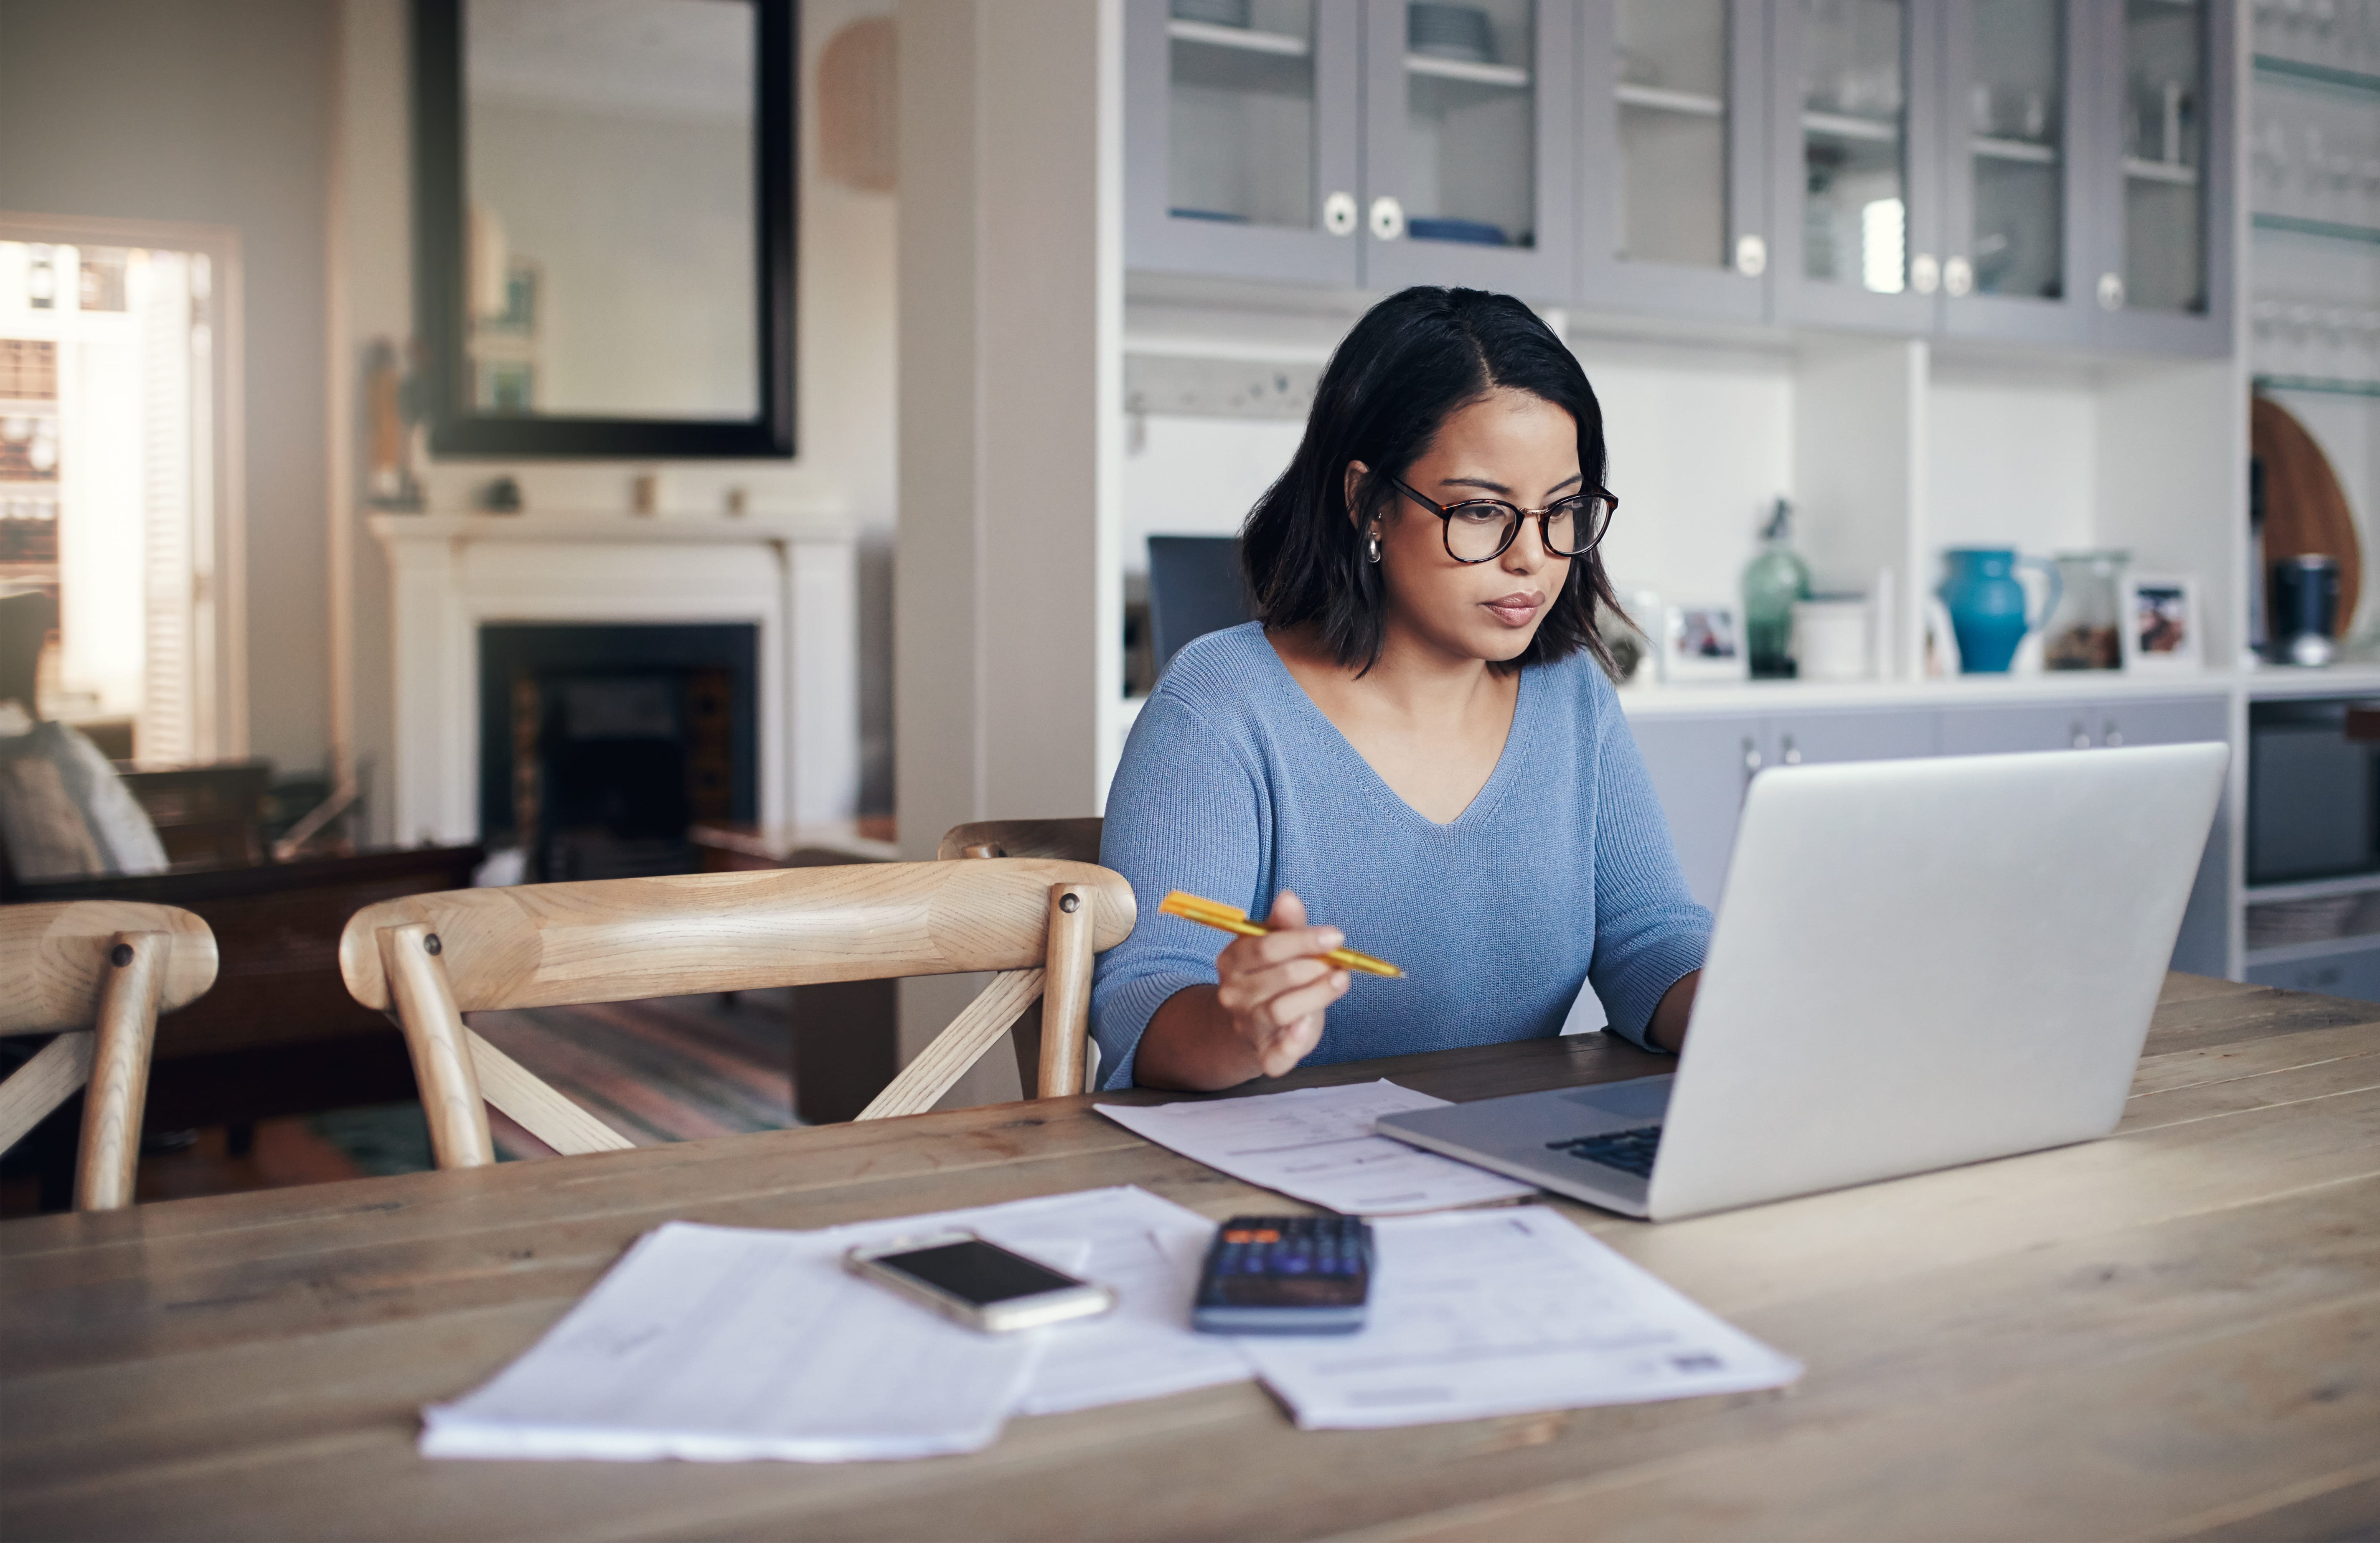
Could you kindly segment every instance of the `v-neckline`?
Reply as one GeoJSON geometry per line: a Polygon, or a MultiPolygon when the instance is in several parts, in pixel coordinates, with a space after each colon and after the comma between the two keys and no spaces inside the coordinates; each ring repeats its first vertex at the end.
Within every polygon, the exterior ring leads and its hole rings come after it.
{"type": "Polygon", "coordinates": [[[1503,796],[1505,784],[1517,773],[1514,769],[1524,751],[1521,747],[1524,716],[1535,693],[1536,670],[1524,667],[1518,676],[1512,715],[1495,766],[1465,807],[1450,821],[1432,820],[1396,791],[1313,699],[1284,661],[1261,624],[1257,622],[1257,641],[1272,669],[1310,717],[1324,743],[1333,745],[1410,820],[1431,832],[1453,832],[1476,818],[1484,820],[1503,796]]]}

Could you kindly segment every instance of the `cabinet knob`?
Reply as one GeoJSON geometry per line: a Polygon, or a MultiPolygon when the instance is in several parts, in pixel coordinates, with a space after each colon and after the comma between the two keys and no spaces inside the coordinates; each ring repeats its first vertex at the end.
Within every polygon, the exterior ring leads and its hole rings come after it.
{"type": "Polygon", "coordinates": [[[1932,295],[1939,287],[1941,272],[1937,259],[1931,254],[1920,253],[1912,256],[1909,265],[1909,280],[1911,288],[1920,295],[1932,295]]]}
{"type": "Polygon", "coordinates": [[[1755,740],[1747,736],[1743,741],[1743,765],[1747,773],[1757,772],[1762,767],[1763,759],[1755,740]]]}
{"type": "Polygon", "coordinates": [[[1322,204],[1322,224],[1328,234],[1343,237],[1354,234],[1357,222],[1357,204],[1353,193],[1336,190],[1327,196],[1322,204]]]}
{"type": "Polygon", "coordinates": [[[1785,735],[1782,739],[1782,753],[1781,758],[1783,764],[1790,766],[1802,765],[1803,757],[1791,735],[1785,735]]]}
{"type": "Polygon", "coordinates": [[[1767,245],[1764,238],[1756,235],[1746,235],[1739,237],[1735,250],[1734,268],[1741,276],[1756,278],[1765,273],[1767,258],[1767,245]]]}
{"type": "Polygon", "coordinates": [[[2124,737],[2117,722],[2109,719],[2105,724],[2101,741],[2102,745],[2108,747],[2121,747],[2124,743],[2124,737]]]}
{"type": "Polygon", "coordinates": [[[1942,282],[1945,292],[1951,298],[1962,298],[1970,294],[1973,287],[1973,272],[1971,262],[1966,258],[1954,256],[1943,262],[1942,282]]]}
{"type": "Polygon", "coordinates": [[[2102,310],[2115,311],[2123,309],[2125,302],[2125,286],[2121,275],[2112,271],[2100,275],[2096,287],[2096,298],[2102,310]]]}
{"type": "Polygon", "coordinates": [[[2076,721],[2070,724],[2070,738],[2071,747],[2079,750],[2091,748],[2092,742],[2085,724],[2080,721],[2076,721]]]}
{"type": "Polygon", "coordinates": [[[1383,195],[1373,200],[1369,213],[1369,226],[1374,237],[1383,241],[1393,241],[1404,236],[1406,225],[1405,214],[1399,200],[1392,196],[1383,195]]]}

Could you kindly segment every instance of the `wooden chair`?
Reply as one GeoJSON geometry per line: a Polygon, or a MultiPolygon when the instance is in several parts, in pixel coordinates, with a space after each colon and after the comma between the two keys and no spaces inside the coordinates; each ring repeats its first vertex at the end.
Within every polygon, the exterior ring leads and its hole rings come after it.
{"type": "Polygon", "coordinates": [[[1079,1092],[1093,956],[1129,936],[1136,918],[1131,887],[1120,876],[1088,864],[1015,859],[997,862],[882,864],[674,876],[457,891],[393,899],[356,913],[340,940],[341,974],[358,1003],[393,1013],[405,1031],[440,1168],[481,1166],[494,1160],[483,1098],[560,1153],[583,1153],[634,1145],[474,1034],[461,1013],[945,973],[997,971],[989,987],[857,1116],[864,1120],[927,1111],[1046,989],[1057,1031],[1038,1087],[1044,1098],[1079,1092]]]}
{"type": "MultiPolygon", "coordinates": [[[[1043,858],[1090,863],[1098,862],[1103,821],[1100,816],[1057,819],[990,820],[960,824],[944,832],[938,846],[937,860],[981,858],[1043,858]]],[[[1043,1068],[1044,1042],[1041,1006],[1029,1005],[1011,1026],[1010,1036],[1021,1086],[1034,1086],[1043,1068]]],[[[1081,1045],[1082,1064],[1075,1074],[1077,1090],[1088,1085],[1090,1044],[1087,1035],[1081,1045]]]]}
{"type": "Polygon", "coordinates": [[[0,1036],[52,1032],[57,1036],[0,1085],[0,1151],[12,1147],[53,1111],[88,1084],[73,1200],[78,1210],[118,1209],[132,1202],[151,1056],[158,1015],[201,997],[214,981],[218,963],[213,937],[202,918],[172,906],[123,902],[81,902],[0,906],[0,1036]]]}

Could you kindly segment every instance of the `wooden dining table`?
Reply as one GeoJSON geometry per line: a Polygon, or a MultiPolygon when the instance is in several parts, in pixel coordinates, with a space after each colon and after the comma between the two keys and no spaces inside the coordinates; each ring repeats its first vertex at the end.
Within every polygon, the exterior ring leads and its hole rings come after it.
{"type": "MultiPolygon", "coordinates": [[[[2349,1538],[2380,1531],[2380,1006],[2175,975],[2165,989],[2124,1121],[2113,1138],[1692,1220],[1648,1225],[1554,1200],[1575,1223],[1808,1369],[1786,1391],[1360,1432],[1301,1432],[1255,1382],[1009,1424],[995,1445],[969,1456],[825,1466],[428,1461],[417,1453],[418,1409],[475,1387],[532,1343],[641,1233],[672,1218],[760,1228],[806,1228],[1131,1183],[1212,1217],[1291,1204],[1148,1143],[1074,1098],[0,1223],[0,1537],[60,1537],[1052,1538],[2349,1538]]],[[[1268,1088],[1383,1077],[1456,1100],[1642,1075],[1663,1063],[1601,1034],[1305,1070],[1268,1088]]]]}

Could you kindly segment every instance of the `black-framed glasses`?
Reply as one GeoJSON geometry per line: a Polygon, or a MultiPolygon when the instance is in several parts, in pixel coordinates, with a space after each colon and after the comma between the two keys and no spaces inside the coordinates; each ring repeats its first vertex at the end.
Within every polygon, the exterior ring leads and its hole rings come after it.
{"type": "Polygon", "coordinates": [[[1583,555],[1595,548],[1607,532],[1619,501],[1608,490],[1597,489],[1563,498],[1538,509],[1524,509],[1500,499],[1475,499],[1440,505],[1392,475],[1387,480],[1408,498],[1440,517],[1446,552],[1457,563],[1476,564],[1494,560],[1510,547],[1525,519],[1537,517],[1544,548],[1549,555],[1568,558],[1583,555]]]}

